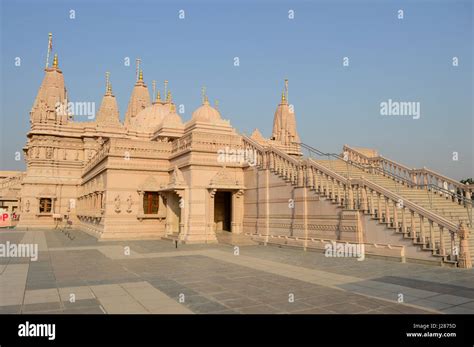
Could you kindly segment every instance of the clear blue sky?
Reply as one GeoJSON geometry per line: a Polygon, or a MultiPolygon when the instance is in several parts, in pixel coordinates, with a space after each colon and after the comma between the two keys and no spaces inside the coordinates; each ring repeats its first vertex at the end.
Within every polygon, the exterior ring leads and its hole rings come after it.
{"type": "Polygon", "coordinates": [[[295,107],[298,128],[302,141],[324,151],[340,152],[343,144],[377,148],[381,154],[412,167],[428,167],[456,178],[473,177],[473,6],[471,0],[430,1],[262,1],[126,1],[122,0],[104,1],[21,1],[1,0],[1,147],[0,169],[24,169],[24,161],[14,161],[15,153],[24,146],[29,125],[29,112],[42,79],[49,31],[54,33],[54,51],[58,53],[71,101],[95,101],[98,108],[104,92],[104,73],[109,70],[123,120],[135,77],[134,59],[141,56],[145,80],[151,91],[151,80],[156,79],[162,90],[162,82],[167,78],[175,102],[186,106],[185,121],[200,103],[200,87],[206,84],[210,100],[219,99],[221,113],[239,131],[249,133],[258,127],[266,137],[271,133],[274,110],[279,100],[285,78],[289,78],[289,100],[295,107]],[[380,103],[389,99],[421,102],[421,118],[380,116],[380,103]],[[350,67],[342,67],[343,56],[350,57],[350,67]],[[123,63],[124,57],[131,57],[132,65],[126,68],[123,63]],[[14,57],[22,57],[21,67],[14,67],[14,57]],[[404,9],[404,20],[397,19],[397,9],[404,9]],[[459,57],[459,67],[452,67],[452,56],[459,57]],[[240,67],[233,67],[233,57],[240,57],[240,67]],[[459,152],[459,162],[452,161],[453,151],[459,152]],[[69,19],[69,9],[75,9],[76,19],[69,19]],[[288,20],[289,9],[295,10],[295,19],[288,20]],[[185,9],[186,19],[180,20],[177,13],[185,9]]]}

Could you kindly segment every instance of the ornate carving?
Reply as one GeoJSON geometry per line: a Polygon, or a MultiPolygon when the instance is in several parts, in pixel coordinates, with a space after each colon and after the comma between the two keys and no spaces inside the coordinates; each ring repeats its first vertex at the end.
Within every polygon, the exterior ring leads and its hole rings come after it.
{"type": "Polygon", "coordinates": [[[125,210],[129,213],[133,212],[132,211],[132,207],[133,203],[132,197],[130,194],[127,199],[127,210],[125,210]]]}
{"type": "Polygon", "coordinates": [[[157,191],[161,188],[160,187],[158,183],[154,177],[150,175],[145,180],[140,186],[140,190],[145,191],[157,191]]]}
{"type": "Polygon", "coordinates": [[[120,213],[121,211],[121,202],[120,195],[117,195],[114,200],[115,211],[116,213],[120,213]]]}
{"type": "Polygon", "coordinates": [[[173,172],[171,176],[170,184],[173,185],[184,185],[185,183],[184,177],[180,169],[176,166],[175,165],[173,172]]]}
{"type": "Polygon", "coordinates": [[[212,178],[210,182],[210,186],[240,186],[240,182],[234,178],[231,177],[228,173],[224,167],[212,178]]]}
{"type": "Polygon", "coordinates": [[[28,200],[26,200],[25,205],[25,211],[28,212],[30,211],[30,201],[28,200]]]}

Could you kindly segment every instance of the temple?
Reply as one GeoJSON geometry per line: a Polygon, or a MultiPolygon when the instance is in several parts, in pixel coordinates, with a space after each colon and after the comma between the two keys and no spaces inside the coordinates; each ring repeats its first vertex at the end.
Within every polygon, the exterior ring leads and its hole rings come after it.
{"type": "Polygon", "coordinates": [[[202,103],[188,120],[182,120],[167,84],[162,96],[158,90],[151,96],[140,67],[122,123],[109,74],[106,78],[105,92],[96,117],[82,121],[66,107],[70,102],[57,54],[51,65],[46,67],[44,77],[30,112],[30,127],[24,149],[26,172],[0,172],[0,203],[4,211],[15,215],[16,228],[57,228],[67,224],[96,236],[99,240],[166,239],[187,243],[217,243],[221,234],[228,233],[266,245],[273,244],[310,250],[324,250],[326,244],[337,241],[349,244],[363,244],[367,256],[379,257],[457,267],[471,267],[474,245],[472,234],[472,187],[425,168],[413,169],[379,155],[376,150],[345,145],[339,154],[324,153],[305,144],[298,135],[294,107],[289,103],[287,81],[282,96],[275,92],[277,102],[271,137],[266,138],[257,128],[250,137],[240,133],[209,101],[208,95],[203,90],[202,103]],[[237,155],[218,156],[220,152],[230,150],[237,155]]]}

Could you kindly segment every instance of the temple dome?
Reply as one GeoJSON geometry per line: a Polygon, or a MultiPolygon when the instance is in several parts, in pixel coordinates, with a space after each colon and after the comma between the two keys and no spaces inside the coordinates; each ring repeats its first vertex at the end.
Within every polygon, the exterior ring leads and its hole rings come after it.
{"type": "Polygon", "coordinates": [[[132,126],[138,129],[147,130],[153,130],[157,128],[164,120],[166,116],[170,113],[170,104],[165,104],[158,102],[156,102],[141,111],[134,117],[129,120],[132,126]]]}
{"type": "Polygon", "coordinates": [[[219,112],[209,104],[208,100],[206,99],[203,104],[203,105],[198,108],[193,112],[192,117],[193,120],[203,122],[213,123],[218,121],[221,120],[221,116],[219,112]]]}

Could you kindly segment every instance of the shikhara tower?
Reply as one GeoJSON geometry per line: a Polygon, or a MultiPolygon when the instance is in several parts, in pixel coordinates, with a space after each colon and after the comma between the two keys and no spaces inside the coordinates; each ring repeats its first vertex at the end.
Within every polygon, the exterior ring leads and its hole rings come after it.
{"type": "Polygon", "coordinates": [[[30,113],[30,129],[24,151],[27,167],[25,173],[8,174],[0,178],[0,201],[14,201],[9,205],[19,216],[18,228],[54,228],[68,223],[101,239],[173,239],[182,242],[216,242],[222,233],[229,232],[236,237],[249,237],[264,244],[275,243],[310,249],[323,249],[326,242],[364,243],[366,252],[373,255],[471,268],[474,243],[472,235],[472,186],[461,184],[429,169],[411,169],[381,156],[373,149],[345,146],[340,157],[320,152],[302,143],[298,133],[293,105],[288,103],[287,84],[275,111],[271,138],[266,138],[257,128],[249,138],[235,130],[203,92],[202,103],[187,121],[179,115],[171,93],[165,86],[164,98],[158,90],[151,101],[142,68],[138,70],[123,124],[108,73],[103,98],[96,116],[89,118],[79,113],[88,107],[87,103],[72,101],[67,92],[63,74],[55,54],[52,66],[45,69],[45,75],[30,113]],[[222,162],[217,158],[228,149],[253,154],[252,163],[239,160],[222,162]],[[301,148],[309,150],[312,156],[304,157],[301,148]]]}

